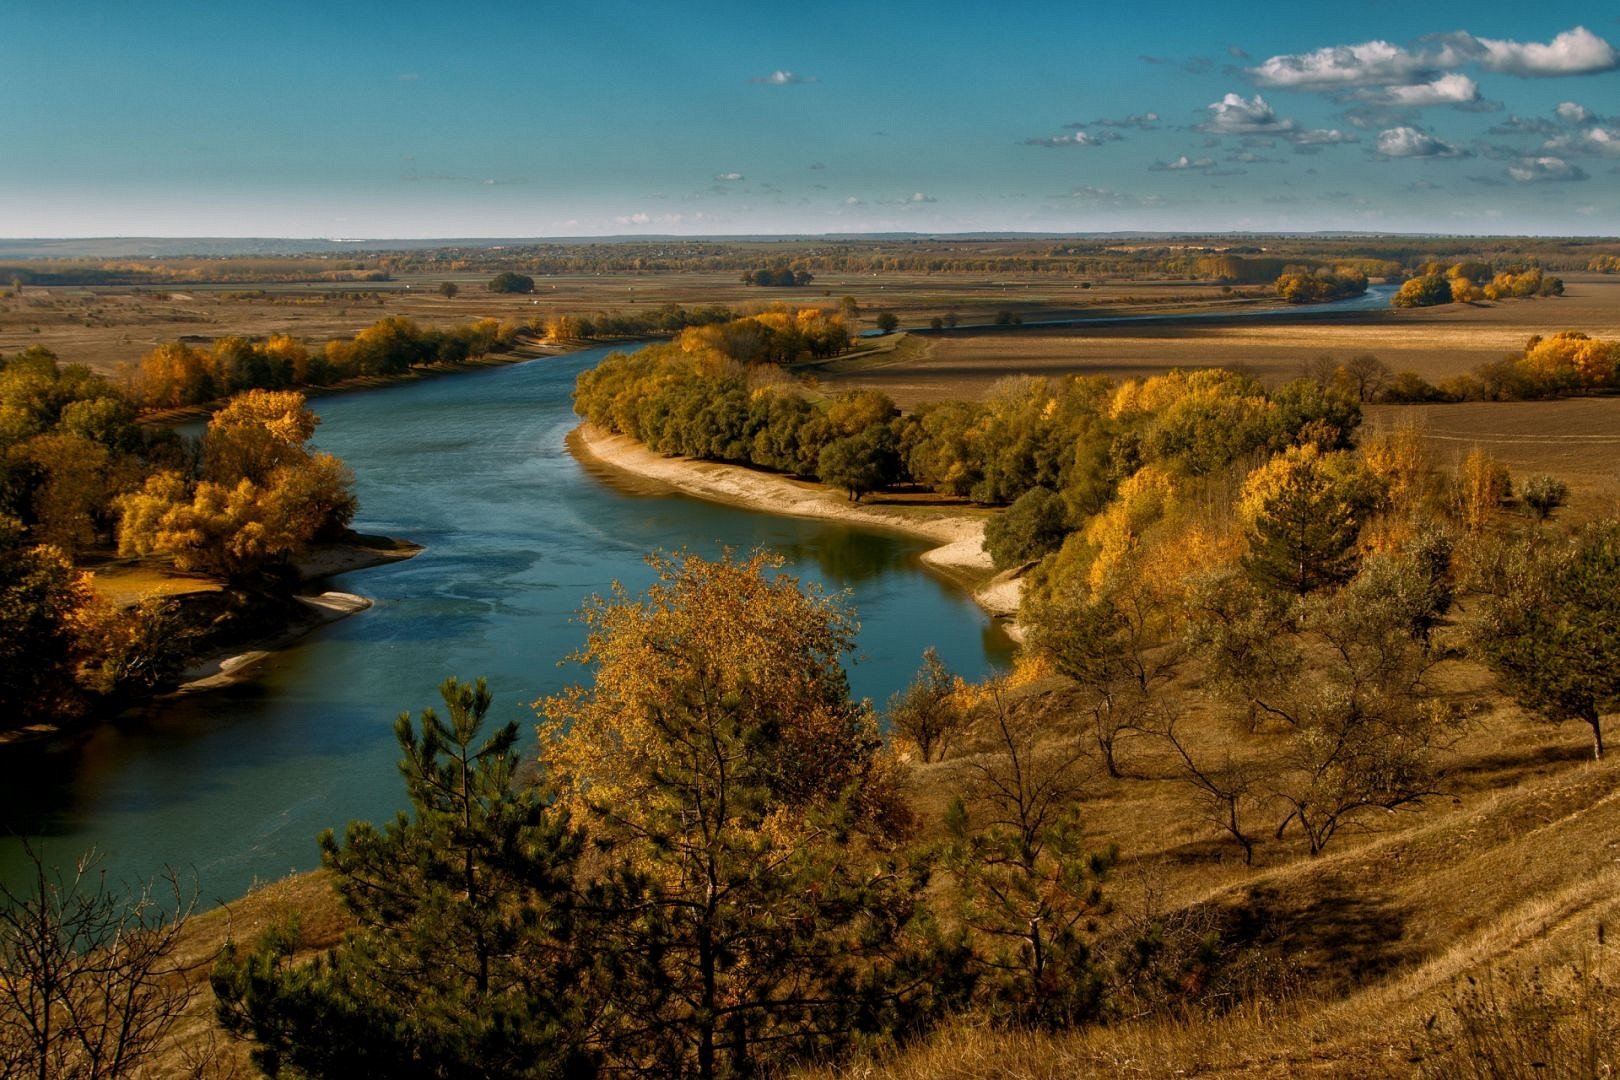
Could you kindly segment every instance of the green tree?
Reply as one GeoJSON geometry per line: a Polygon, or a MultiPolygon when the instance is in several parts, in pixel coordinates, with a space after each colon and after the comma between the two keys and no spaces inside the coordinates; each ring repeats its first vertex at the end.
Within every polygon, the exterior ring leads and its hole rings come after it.
{"type": "Polygon", "coordinates": [[[897,480],[899,464],[891,432],[887,426],[873,425],[857,434],[831,440],[820,450],[816,470],[821,482],[846,490],[851,501],[857,502],[867,493],[880,490],[897,480]]]}
{"type": "Polygon", "coordinates": [[[1030,489],[1018,497],[1007,510],[990,519],[985,526],[984,546],[998,569],[1034,560],[1059,548],[1069,531],[1067,506],[1061,496],[1047,488],[1038,486],[1030,489]]]}
{"type": "Polygon", "coordinates": [[[921,667],[907,688],[891,697],[886,713],[892,737],[914,746],[924,763],[942,759],[954,741],[964,732],[968,717],[956,699],[959,681],[940,658],[936,649],[931,645],[925,649],[921,667]]]}
{"type": "Polygon", "coordinates": [[[995,752],[967,758],[968,789],[951,803],[946,820],[948,838],[944,861],[957,883],[960,914],[971,935],[976,1000],[996,1021],[1017,1026],[1067,1027],[1094,1017],[1101,1009],[1103,982],[1092,960],[1086,930],[1100,908],[1102,881],[1116,853],[1086,851],[1078,812],[1085,754],[1074,743],[1050,736],[1050,726],[1037,701],[1011,702],[1007,688],[994,681],[984,686],[980,723],[995,752]]]}
{"type": "Polygon", "coordinates": [[[877,328],[885,334],[893,333],[899,326],[898,316],[889,311],[882,311],[877,314],[875,321],[877,328]]]}
{"type": "Polygon", "coordinates": [[[491,697],[482,679],[470,686],[451,678],[439,688],[449,715],[423,710],[417,725],[406,712],[394,723],[411,810],[380,829],[366,822],[351,822],[341,843],[329,831],[321,838],[322,860],[357,927],[337,949],[313,964],[293,964],[296,933],[278,928],[249,953],[228,943],[212,976],[221,1023],[234,1035],[253,1041],[255,1062],[270,1076],[381,1076],[415,1078],[578,1076],[590,1071],[595,1002],[582,943],[573,880],[583,847],[582,833],[542,787],[518,780],[518,726],[514,721],[484,736],[491,697]]]}
{"type": "Polygon", "coordinates": [[[1595,758],[1603,757],[1602,714],[1620,709],[1620,520],[1609,518],[1587,525],[1570,542],[1551,548],[1541,538],[1516,545],[1502,562],[1499,573],[1489,576],[1494,585],[1474,628],[1473,641],[1483,658],[1523,706],[1557,721],[1576,718],[1590,726],[1595,758]]]}
{"type": "MultiPolygon", "coordinates": [[[[439,294],[447,299],[452,299],[456,297],[460,290],[458,285],[453,282],[447,281],[440,284],[438,288],[439,294]]],[[[530,291],[532,291],[532,279],[531,281],[530,291]]]]}
{"type": "Polygon", "coordinates": [[[529,276],[510,271],[504,271],[494,276],[487,285],[488,291],[495,293],[513,293],[526,294],[534,291],[534,279],[529,276]]]}
{"type": "Polygon", "coordinates": [[[1371,483],[1348,452],[1322,453],[1313,443],[1291,448],[1249,475],[1240,496],[1239,509],[1249,546],[1243,565],[1258,579],[1270,586],[1302,595],[1320,587],[1348,581],[1356,567],[1355,545],[1365,512],[1372,499],[1371,483]]]}

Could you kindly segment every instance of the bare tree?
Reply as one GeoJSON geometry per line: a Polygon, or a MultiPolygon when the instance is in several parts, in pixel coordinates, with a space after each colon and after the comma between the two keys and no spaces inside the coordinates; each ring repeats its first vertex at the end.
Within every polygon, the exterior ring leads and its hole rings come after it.
{"type": "Polygon", "coordinates": [[[1161,733],[1181,762],[1178,778],[1195,789],[1203,814],[1214,824],[1229,834],[1243,850],[1246,865],[1253,865],[1255,839],[1244,824],[1245,813],[1255,808],[1264,767],[1256,763],[1238,761],[1228,750],[1218,765],[1196,759],[1184,737],[1176,731],[1174,716],[1163,727],[1161,733]]]}
{"type": "Polygon", "coordinates": [[[110,1080],[137,1075],[152,1060],[195,993],[174,957],[175,945],[195,903],[195,892],[187,894],[173,872],[129,895],[111,887],[93,852],[80,859],[70,872],[45,866],[40,855],[29,849],[34,875],[26,885],[0,884],[0,1076],[44,1080],[110,1080]]]}

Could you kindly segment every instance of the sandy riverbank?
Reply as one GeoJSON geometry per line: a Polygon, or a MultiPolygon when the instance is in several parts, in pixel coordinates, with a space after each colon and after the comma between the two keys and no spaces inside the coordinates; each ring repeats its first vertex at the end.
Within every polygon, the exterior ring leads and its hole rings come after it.
{"type": "MultiPolygon", "coordinates": [[[[315,629],[372,607],[371,599],[348,592],[326,591],[318,594],[296,595],[292,598],[306,609],[306,614],[280,634],[254,643],[251,648],[230,650],[198,660],[182,673],[182,683],[171,693],[184,694],[211,690],[246,681],[261,662],[315,629]]],[[[307,582],[411,558],[424,550],[422,546],[389,538],[357,536],[357,542],[322,545],[310,551],[296,563],[300,579],[307,582]]]]}
{"type": "MultiPolygon", "coordinates": [[[[570,433],[566,444],[579,460],[662,483],[684,493],[707,500],[775,514],[847,522],[923,538],[938,545],[920,556],[926,564],[966,585],[982,608],[999,619],[1010,619],[1017,612],[1019,581],[1004,574],[998,575],[983,547],[985,515],[970,512],[957,513],[882,501],[850,502],[842,493],[820,485],[739,466],[660,455],[627,436],[610,434],[587,423],[570,433]]],[[[1017,639],[1016,627],[1008,624],[1009,633],[1017,639]]]]}

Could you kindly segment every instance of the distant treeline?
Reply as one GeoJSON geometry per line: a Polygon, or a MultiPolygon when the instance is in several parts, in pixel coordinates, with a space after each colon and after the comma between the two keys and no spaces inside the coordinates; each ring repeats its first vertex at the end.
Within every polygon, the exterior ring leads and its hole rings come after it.
{"type": "Polygon", "coordinates": [[[273,335],[262,339],[233,336],[218,338],[205,350],[180,341],[165,343],[144,356],[129,377],[132,394],[143,408],[170,408],[204,403],[247,390],[331,385],[354,377],[398,375],[420,365],[459,363],[512,349],[524,331],[522,326],[486,319],[447,328],[425,328],[407,318],[393,316],[382,319],[348,339],[335,339],[314,350],[290,335],[273,335]]]}
{"type": "Polygon", "coordinates": [[[556,243],[379,251],[361,258],[320,256],[255,258],[47,259],[0,262],[0,282],[45,285],[221,283],[317,280],[385,280],[399,275],[495,272],[530,275],[659,274],[663,273],[789,271],[794,274],[959,273],[1134,280],[1155,278],[1266,285],[1292,268],[1355,267],[1371,277],[1406,276],[1432,261],[1448,265],[1467,260],[1538,265],[1549,270],[1603,270],[1616,256],[1597,248],[1600,241],[1553,238],[1314,237],[1310,236],[1194,237],[1172,239],[922,238],[867,238],[709,241],[675,239],[556,243]]]}
{"type": "Polygon", "coordinates": [[[302,281],[353,282],[390,281],[390,273],[368,260],[336,260],[313,256],[268,259],[252,258],[207,259],[193,258],[172,258],[136,260],[32,260],[0,264],[0,283],[29,286],[122,285],[283,282],[302,281]]]}

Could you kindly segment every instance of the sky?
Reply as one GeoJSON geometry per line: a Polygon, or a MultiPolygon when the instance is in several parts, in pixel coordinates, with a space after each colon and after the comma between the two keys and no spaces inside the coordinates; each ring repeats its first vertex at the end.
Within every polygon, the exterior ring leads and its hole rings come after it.
{"type": "Polygon", "coordinates": [[[208,3],[10,0],[0,32],[0,236],[518,237],[653,234],[1347,230],[1490,234],[1620,235],[1620,1],[1446,5],[1376,0],[1337,3],[888,3],[452,2],[208,3]]]}

